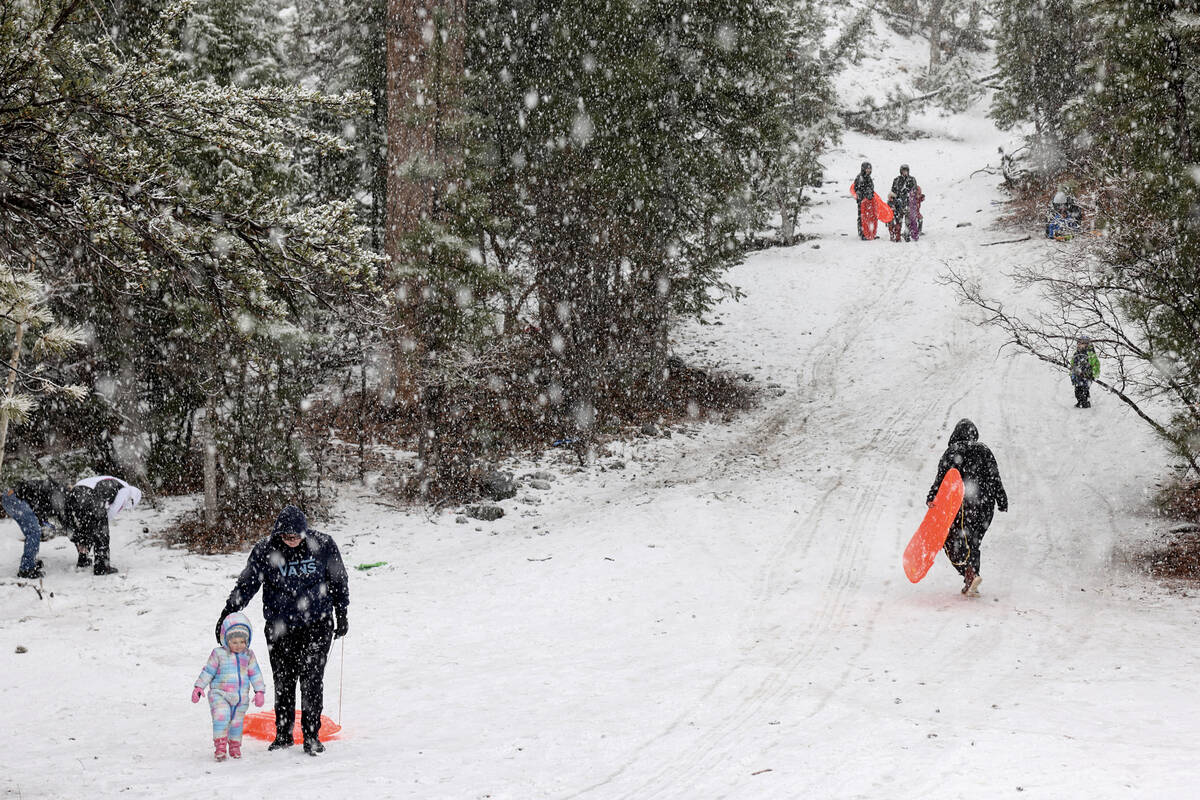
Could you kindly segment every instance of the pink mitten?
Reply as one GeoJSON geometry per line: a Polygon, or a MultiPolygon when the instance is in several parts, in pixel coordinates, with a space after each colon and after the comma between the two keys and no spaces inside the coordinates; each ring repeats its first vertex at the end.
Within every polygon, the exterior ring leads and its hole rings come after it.
{"type": "Polygon", "coordinates": [[[265,700],[264,692],[259,691],[254,693],[253,701],[254,705],[261,708],[264,704],[265,700]]]}
{"type": "Polygon", "coordinates": [[[197,703],[203,695],[203,690],[200,686],[194,687],[191,699],[193,703],[197,703]]]}

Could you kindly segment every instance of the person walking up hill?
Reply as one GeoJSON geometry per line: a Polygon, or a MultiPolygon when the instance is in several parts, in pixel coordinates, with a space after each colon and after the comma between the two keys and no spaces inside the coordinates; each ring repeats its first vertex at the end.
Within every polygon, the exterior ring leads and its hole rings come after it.
{"type": "Polygon", "coordinates": [[[862,162],[860,172],[852,184],[852,189],[858,209],[857,227],[859,238],[865,240],[872,240],[876,238],[877,222],[877,216],[874,202],[875,192],[873,180],[871,176],[872,168],[870,162],[862,162]]]}
{"type": "Polygon", "coordinates": [[[979,431],[971,420],[964,418],[957,423],[949,439],[948,446],[939,460],[936,477],[927,495],[926,503],[931,506],[944,477],[951,468],[958,469],[964,484],[964,497],[961,509],[951,528],[943,549],[951,563],[964,579],[962,594],[977,595],[981,580],[981,542],[993,519],[994,508],[1007,513],[1008,500],[995,457],[989,447],[979,441],[979,431]]]}

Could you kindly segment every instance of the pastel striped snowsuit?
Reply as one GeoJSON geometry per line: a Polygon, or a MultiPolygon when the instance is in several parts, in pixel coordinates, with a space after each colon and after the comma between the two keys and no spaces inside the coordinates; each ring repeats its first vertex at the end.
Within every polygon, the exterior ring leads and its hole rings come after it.
{"type": "Polygon", "coordinates": [[[206,664],[195,682],[195,686],[201,688],[209,687],[209,700],[213,726],[213,739],[229,738],[231,742],[241,742],[244,717],[255,692],[265,692],[265,685],[257,659],[250,648],[237,655],[228,649],[227,631],[234,624],[239,623],[249,628],[249,621],[243,613],[238,612],[227,616],[222,626],[222,646],[213,649],[206,664]]]}

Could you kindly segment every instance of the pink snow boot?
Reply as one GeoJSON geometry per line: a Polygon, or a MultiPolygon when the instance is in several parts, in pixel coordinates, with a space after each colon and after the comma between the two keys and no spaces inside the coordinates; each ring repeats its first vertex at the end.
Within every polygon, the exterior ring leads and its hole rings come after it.
{"type": "Polygon", "coordinates": [[[241,740],[236,741],[231,738],[228,742],[228,751],[230,758],[237,759],[241,758],[241,740]]]}
{"type": "Polygon", "coordinates": [[[214,754],[215,760],[219,762],[225,760],[228,741],[227,737],[223,737],[214,739],[214,754]]]}

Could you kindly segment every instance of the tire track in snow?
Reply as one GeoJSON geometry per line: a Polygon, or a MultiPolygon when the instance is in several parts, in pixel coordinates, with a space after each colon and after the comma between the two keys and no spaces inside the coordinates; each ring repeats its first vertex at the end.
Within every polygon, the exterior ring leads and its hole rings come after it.
{"type": "MultiPolygon", "coordinates": [[[[724,451],[714,455],[706,462],[683,455],[680,460],[704,466],[688,475],[674,475],[648,490],[717,479],[728,480],[739,475],[734,467],[747,455],[778,445],[789,424],[804,428],[810,414],[832,407],[828,397],[836,397],[838,368],[863,333],[872,312],[884,304],[911,273],[911,269],[903,273],[892,273],[867,303],[846,309],[812,348],[806,360],[811,366],[808,388],[827,393],[815,408],[813,399],[798,392],[724,451]]],[[[830,475],[822,489],[822,498],[805,519],[794,524],[769,561],[775,565],[808,554],[815,529],[831,505],[825,500],[841,488],[841,479],[830,475]]],[[[783,686],[783,676],[774,675],[762,681],[725,721],[700,738],[700,757],[761,709],[766,699],[783,686]]],[[[610,776],[567,797],[583,797],[596,790],[610,786],[644,760],[656,757],[649,752],[680,730],[694,714],[694,709],[686,710],[633,752],[630,759],[610,776]]],[[[832,615],[848,582],[856,537],[840,537],[839,553],[829,562],[838,566],[827,580],[821,611],[823,617],[832,615]]],[[[747,663],[748,653],[715,681],[698,697],[697,707],[719,693],[723,686],[734,679],[739,668],[747,663]]],[[[774,590],[777,567],[768,568],[748,608],[760,609],[774,590]]],[[[668,765],[626,797],[647,798],[654,784],[671,786],[670,774],[680,767],[668,765]]],[[[808,657],[818,644],[813,636],[796,662],[808,657]]]]}
{"type": "MultiPolygon", "coordinates": [[[[757,641],[681,715],[634,752],[631,759],[613,775],[571,797],[583,796],[600,787],[610,787],[626,773],[646,774],[646,765],[633,769],[640,762],[659,760],[664,764],[623,796],[640,799],[668,796],[682,786],[697,786],[698,779],[727,763],[730,753],[750,726],[762,724],[767,713],[811,691],[797,683],[796,673],[813,662],[846,627],[854,597],[861,595],[865,550],[876,545],[864,532],[878,529],[881,489],[921,438],[927,420],[957,389],[965,373],[960,370],[937,370],[947,385],[940,391],[928,392],[920,404],[891,403],[886,417],[876,420],[864,441],[861,412],[836,412],[831,419],[815,419],[826,441],[853,442],[848,464],[841,465],[824,481],[820,499],[801,520],[796,521],[773,552],[749,608],[755,611],[759,628],[751,636],[757,641]],[[822,562],[829,567],[816,594],[820,602],[800,633],[787,637],[794,644],[784,655],[772,654],[758,644],[777,640],[789,633],[777,620],[791,618],[786,607],[773,614],[770,605],[782,602],[798,583],[793,565],[802,561],[812,563],[811,549],[818,540],[824,547],[832,538],[839,543],[835,553],[822,552],[822,562]],[[742,696],[680,754],[667,743],[709,700],[731,689],[742,696]],[[857,487],[846,502],[833,502],[846,488],[843,475],[863,474],[863,461],[884,466],[881,478],[857,487]],[[820,531],[839,528],[842,535],[821,538],[820,531]],[[848,506],[850,515],[837,518],[848,506]]],[[[759,452],[778,444],[803,407],[818,418],[834,410],[845,366],[863,335],[880,315],[874,313],[911,281],[913,269],[894,271],[869,303],[849,309],[810,353],[807,387],[826,392],[817,408],[807,396],[785,404],[719,457],[706,475],[693,474],[691,480],[712,479],[714,472],[728,478],[729,467],[739,460],[729,452],[759,452]]],[[[855,658],[849,657],[829,690],[816,698],[805,719],[819,714],[850,679],[855,658]]],[[[870,647],[877,612],[886,600],[880,596],[866,617],[867,625],[856,627],[851,652],[858,654],[870,647]]]]}

